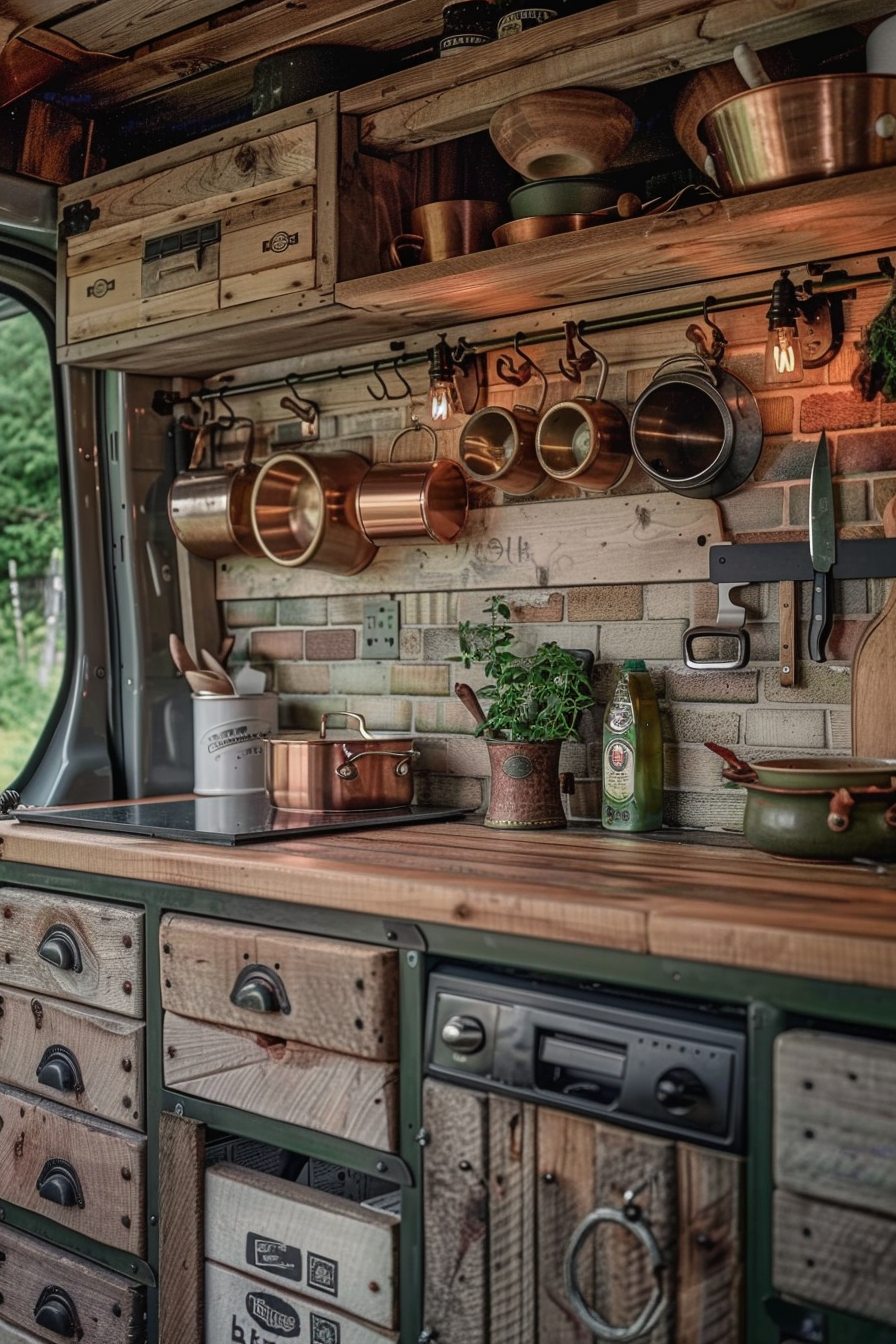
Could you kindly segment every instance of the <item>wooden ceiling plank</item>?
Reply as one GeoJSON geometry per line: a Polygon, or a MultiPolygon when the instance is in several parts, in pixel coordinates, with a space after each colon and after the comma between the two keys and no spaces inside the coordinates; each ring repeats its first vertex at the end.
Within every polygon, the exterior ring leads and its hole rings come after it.
{"type": "MultiPolygon", "coordinates": [[[[340,4],[336,11],[331,0],[308,0],[299,10],[292,0],[275,0],[269,4],[199,32],[184,33],[182,39],[135,58],[107,80],[102,76],[72,84],[71,92],[93,96],[97,106],[117,104],[142,96],[181,80],[185,73],[196,73],[197,68],[257,59],[262,54],[305,42],[337,41],[341,45],[359,45],[379,49],[405,45],[435,33],[441,22],[440,0],[357,0],[340,4]]],[[[109,23],[104,29],[90,33],[91,43],[106,42],[112,50],[123,35],[109,23]]],[[[116,3],[121,27],[129,24],[127,3],[120,6],[116,3]]],[[[72,37],[75,27],[87,37],[87,28],[73,19],[64,29],[72,37]]],[[[111,13],[111,4],[102,6],[111,13]]]]}

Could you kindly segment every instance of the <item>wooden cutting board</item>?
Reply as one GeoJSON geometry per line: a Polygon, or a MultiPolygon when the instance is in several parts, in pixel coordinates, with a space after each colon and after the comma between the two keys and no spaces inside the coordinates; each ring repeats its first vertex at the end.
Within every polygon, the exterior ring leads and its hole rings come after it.
{"type": "MultiPolygon", "coordinates": [[[[857,756],[896,759],[896,580],[894,580],[884,607],[865,632],[854,655],[852,666],[852,753],[857,756]]],[[[884,530],[887,537],[896,537],[896,496],[888,502],[883,515],[884,530]]]]}

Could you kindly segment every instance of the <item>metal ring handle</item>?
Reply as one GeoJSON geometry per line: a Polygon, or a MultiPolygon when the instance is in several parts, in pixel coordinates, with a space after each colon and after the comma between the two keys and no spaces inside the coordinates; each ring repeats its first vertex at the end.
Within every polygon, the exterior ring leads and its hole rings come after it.
{"type": "Polygon", "coordinates": [[[397,757],[398,761],[394,768],[394,774],[398,777],[405,777],[409,772],[411,762],[419,757],[420,753],[415,750],[404,752],[367,750],[352,754],[344,748],[346,761],[335,768],[335,773],[341,778],[349,780],[357,778],[359,773],[353,763],[366,756],[374,756],[378,758],[389,757],[397,757]]]}
{"type": "Polygon", "coordinates": [[[699,371],[705,374],[714,386],[717,382],[716,370],[709,358],[696,351],[692,354],[686,353],[672,356],[661,363],[654,372],[653,378],[658,379],[666,376],[663,371],[675,365],[686,364],[699,366],[699,371]]]}
{"type": "Polygon", "coordinates": [[[432,442],[432,456],[431,460],[435,461],[438,453],[438,438],[432,427],[415,420],[412,426],[404,428],[396,435],[391,444],[387,461],[391,462],[395,448],[401,438],[410,433],[414,433],[422,430],[430,435],[432,442]]]}
{"type": "Polygon", "coordinates": [[[358,726],[359,735],[365,740],[374,740],[374,736],[367,728],[363,715],[349,711],[331,711],[321,715],[320,740],[325,739],[329,720],[335,717],[339,717],[356,720],[358,726]]]}
{"type": "Polygon", "coordinates": [[[575,1230],[568,1246],[564,1261],[564,1280],[567,1297],[577,1317],[599,1339],[622,1342],[635,1340],[652,1329],[667,1306],[662,1278],[664,1260],[648,1224],[642,1213],[634,1219],[629,1212],[609,1207],[596,1209],[586,1216],[575,1230]],[[647,1251],[656,1281],[656,1285],[650,1299],[636,1320],[625,1326],[614,1326],[596,1313],[585,1301],[578,1286],[575,1269],[575,1260],[588,1235],[601,1223],[612,1223],[627,1228],[647,1251]]]}
{"type": "Polygon", "coordinates": [[[727,626],[692,626],[683,633],[683,660],[686,666],[693,670],[732,670],[746,666],[749,661],[750,651],[749,633],[745,630],[727,626]],[[701,660],[695,657],[693,650],[694,641],[702,637],[734,639],[738,646],[737,652],[733,658],[716,660],[701,660]]]}

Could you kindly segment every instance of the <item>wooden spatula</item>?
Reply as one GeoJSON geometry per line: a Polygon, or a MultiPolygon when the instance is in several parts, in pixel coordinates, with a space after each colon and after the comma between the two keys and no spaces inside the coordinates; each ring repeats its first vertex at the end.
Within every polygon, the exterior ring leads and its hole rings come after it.
{"type": "MultiPolygon", "coordinates": [[[[896,580],[894,580],[884,607],[865,632],[856,650],[852,665],[852,753],[857,756],[896,760],[896,580]]],[[[883,525],[887,538],[896,537],[896,496],[888,502],[883,515],[883,525]]]]}

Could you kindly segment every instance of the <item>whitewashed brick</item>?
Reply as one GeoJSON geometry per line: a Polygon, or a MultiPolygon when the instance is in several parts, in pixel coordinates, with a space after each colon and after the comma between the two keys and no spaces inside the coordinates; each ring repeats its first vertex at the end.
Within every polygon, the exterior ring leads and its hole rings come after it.
{"type": "Polygon", "coordinates": [[[670,701],[751,703],[758,700],[758,670],[747,668],[730,671],[697,671],[679,666],[665,668],[665,693],[670,701]]]}
{"type": "Polygon", "coordinates": [[[452,698],[440,701],[420,700],[414,701],[414,732],[458,733],[470,734],[474,727],[474,722],[466,708],[456,699],[452,698]]]}
{"type": "Polygon", "coordinates": [[[293,729],[300,730],[319,730],[322,715],[326,713],[335,713],[348,707],[345,696],[309,696],[305,698],[297,698],[281,695],[279,701],[279,709],[280,727],[285,730],[293,729]]]}
{"type": "Polygon", "coordinates": [[[681,790],[721,788],[723,782],[721,773],[723,761],[704,747],[695,745],[671,744],[664,746],[664,788],[681,790]]]}
{"type": "MultiPolygon", "coordinates": [[[[708,828],[742,832],[746,790],[722,788],[711,792],[681,791],[667,788],[664,798],[664,820],[666,825],[704,829],[708,828]]],[[[661,947],[653,951],[661,952],[661,947]]]]}
{"type": "Polygon", "coordinates": [[[675,619],[690,619],[690,585],[685,583],[675,584],[644,584],[644,615],[646,619],[656,620],[675,619]]]}
{"type": "Polygon", "coordinates": [[[385,695],[389,692],[391,667],[390,663],[372,660],[366,661],[359,660],[355,662],[336,662],[329,664],[331,676],[331,688],[333,692],[351,695],[385,695]]]}
{"type": "Polygon", "coordinates": [[[825,664],[821,665],[810,661],[802,661],[797,664],[797,685],[790,687],[781,687],[778,668],[763,668],[761,683],[765,700],[775,703],[808,703],[822,705],[845,705],[850,703],[851,687],[851,670],[847,665],[825,664]]]}
{"type": "Polygon", "coordinates": [[[395,663],[391,665],[390,688],[392,694],[405,695],[447,696],[450,692],[453,679],[454,669],[442,664],[433,664],[419,665],[395,663]]]}
{"type": "Polygon", "coordinates": [[[376,596],[344,596],[340,595],[327,598],[328,623],[332,626],[363,626],[363,605],[365,601],[376,600],[376,596]]]}
{"type": "Polygon", "coordinates": [[[673,708],[669,713],[663,715],[663,730],[666,741],[683,743],[688,742],[702,743],[708,740],[724,744],[735,744],[739,741],[741,722],[740,714],[734,711],[711,711],[689,708],[685,709],[673,708]]]}
{"type": "Polygon", "coordinates": [[[401,659],[412,662],[418,661],[422,658],[423,650],[423,634],[421,629],[417,627],[402,627],[399,633],[399,650],[401,659]]]}
{"type": "Polygon", "coordinates": [[[479,811],[484,808],[484,792],[482,780],[459,777],[448,774],[424,774],[417,775],[415,786],[415,801],[418,805],[456,807],[479,811]]]}
{"type": "Polygon", "coordinates": [[[471,776],[488,776],[490,772],[487,746],[483,739],[466,736],[456,736],[449,740],[447,746],[449,772],[456,775],[471,776]]]}
{"type": "MultiPolygon", "coordinates": [[[[407,593],[400,596],[400,611],[402,624],[411,626],[424,625],[454,625],[459,618],[459,595],[454,593],[407,593]]],[[[470,619],[479,619],[478,614],[470,619]]],[[[480,608],[483,601],[479,600],[480,608]]]]}
{"type": "Polygon", "coordinates": [[[851,709],[844,708],[828,710],[828,745],[835,751],[851,754],[852,747],[851,709]]]}
{"type": "Polygon", "coordinates": [[[352,712],[362,714],[370,730],[385,731],[410,732],[412,719],[412,706],[410,701],[387,696],[377,697],[371,696],[359,697],[351,698],[348,707],[352,712]]]}
{"type": "Polygon", "coordinates": [[[823,749],[825,745],[825,714],[823,709],[778,710],[748,709],[745,716],[745,742],[749,745],[765,745],[777,748],[800,747],[808,749],[823,749]]]}
{"type": "Polygon", "coordinates": [[[603,661],[623,660],[633,658],[649,660],[661,660],[681,657],[682,638],[686,625],[686,621],[649,621],[645,622],[616,622],[600,625],[600,656],[603,661]]]}

